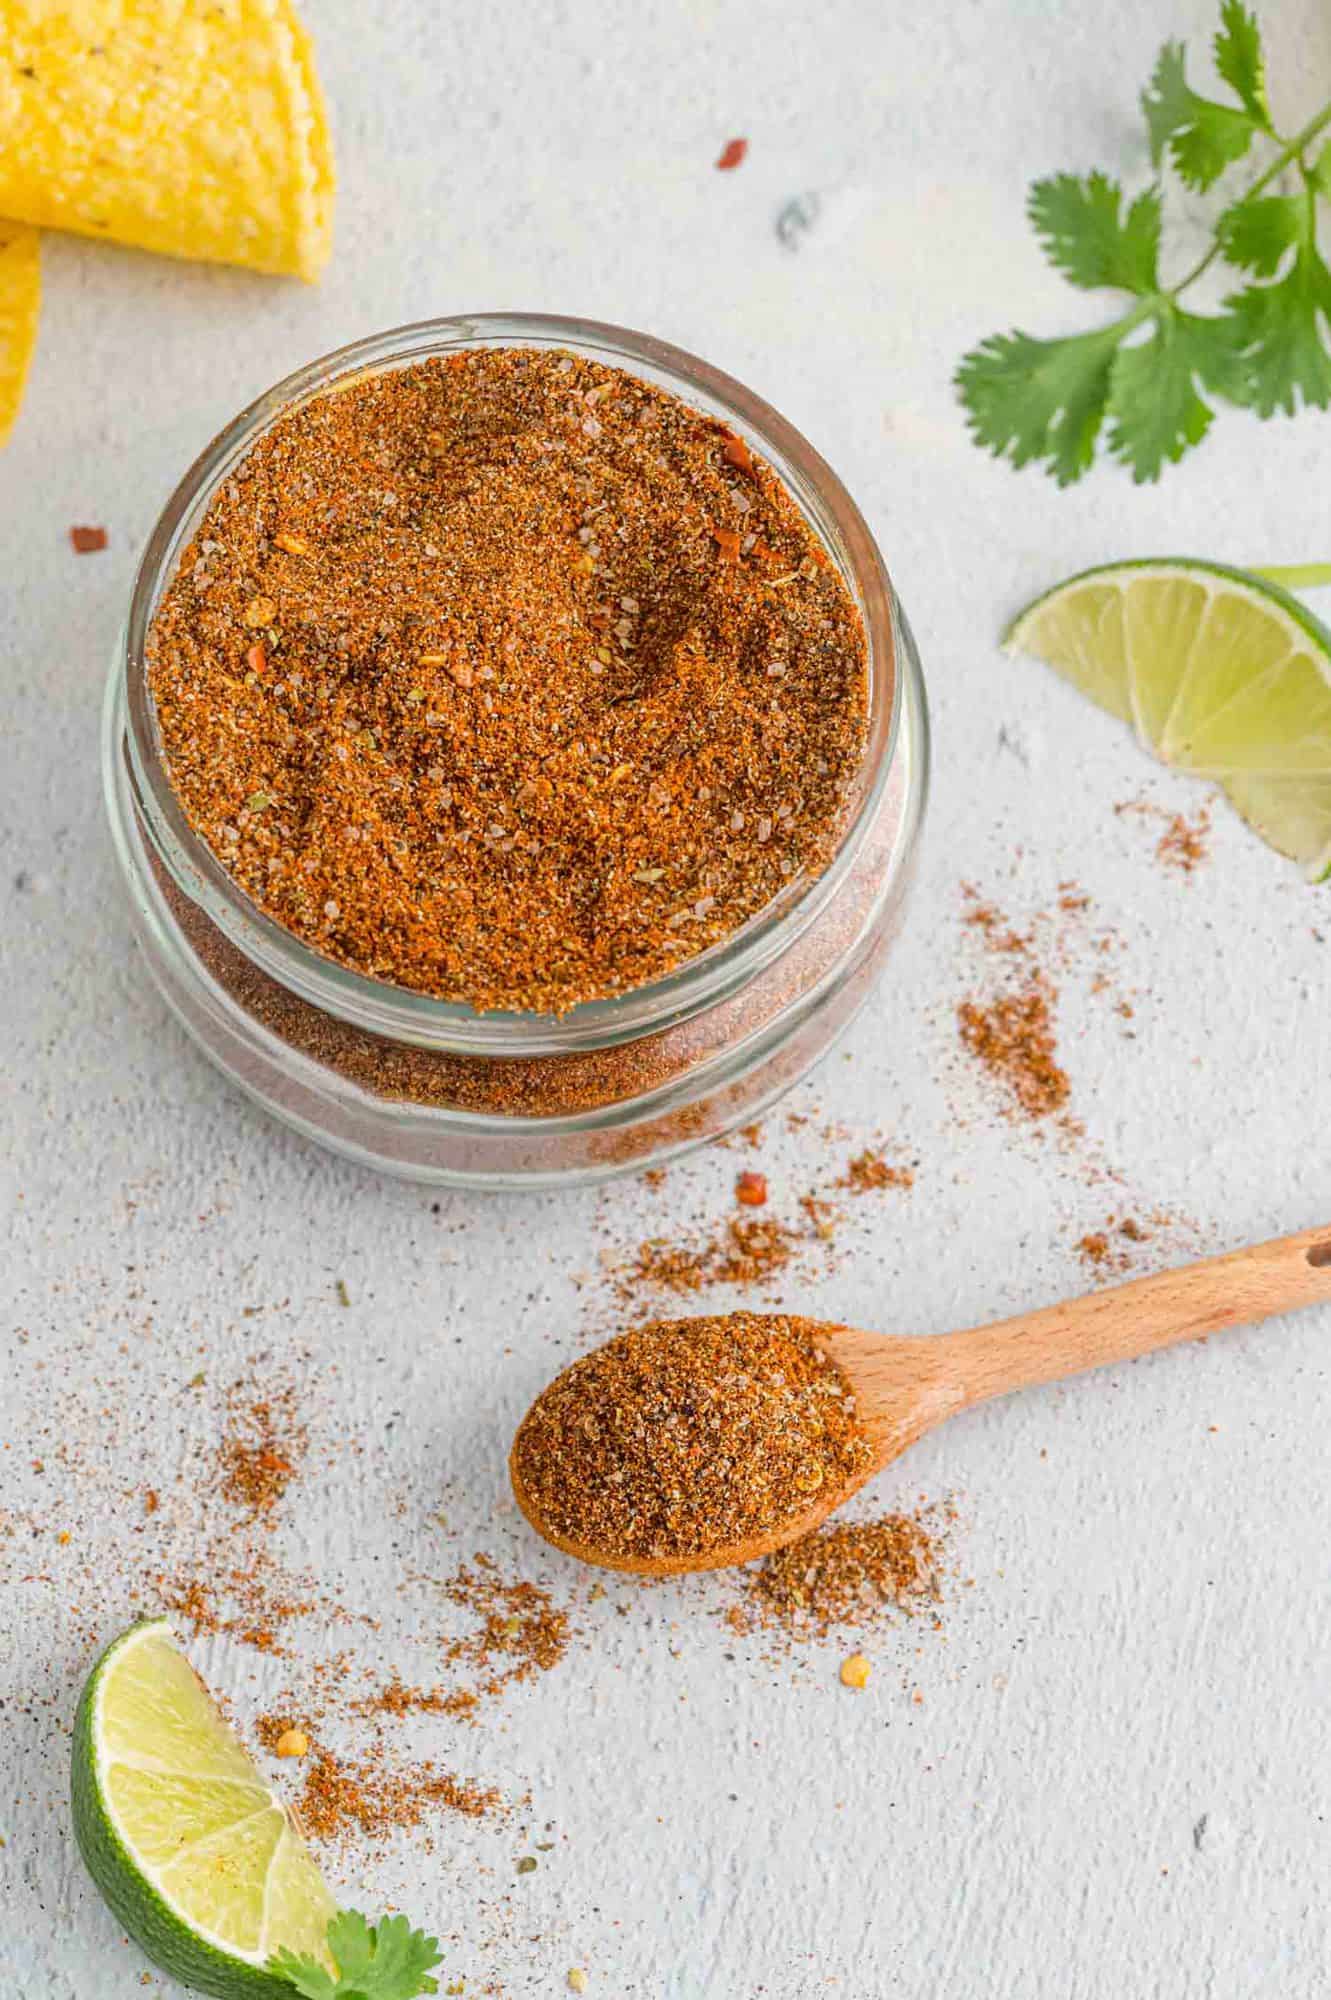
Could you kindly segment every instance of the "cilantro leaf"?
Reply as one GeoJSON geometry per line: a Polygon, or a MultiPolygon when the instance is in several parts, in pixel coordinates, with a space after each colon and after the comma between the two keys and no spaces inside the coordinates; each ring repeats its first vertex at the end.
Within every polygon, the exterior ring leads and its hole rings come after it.
{"type": "Polygon", "coordinates": [[[387,1916],[372,1926],[360,1912],[343,1909],[328,1923],[328,1949],[337,1969],[336,1978],[312,1959],[283,1950],[269,1960],[269,1970],[287,1981],[304,2000],[410,2000],[439,1991],[429,1970],[441,1961],[436,1939],[412,1928],[406,1916],[387,1916]]]}
{"type": "Polygon", "coordinates": [[[1111,365],[1122,334],[1122,321],[1097,331],[1060,340],[1040,340],[1019,331],[993,336],[963,358],[955,378],[974,439],[1018,468],[1034,460],[1043,461],[1061,486],[1071,484],[1090,467],[1109,394],[1111,365]]]}
{"type": "Polygon", "coordinates": [[[1128,466],[1136,483],[1155,481],[1167,462],[1176,462],[1204,437],[1212,421],[1212,408],[1199,392],[1199,384],[1214,393],[1242,400],[1245,381],[1235,353],[1235,332],[1229,318],[1191,316],[1163,299],[1153,317],[1149,337],[1120,344],[1111,368],[1108,449],[1128,466]]]}
{"type": "Polygon", "coordinates": [[[1095,170],[1083,178],[1067,172],[1033,183],[1028,202],[1028,216],[1048,259],[1072,283],[1084,288],[1114,287],[1136,293],[1152,292],[1158,284],[1157,263],[1161,225],[1161,203],[1158,189],[1147,189],[1121,214],[1122,190],[1117,181],[1095,170]]]}
{"type": "Polygon", "coordinates": [[[1254,123],[1268,133],[1273,129],[1265,91],[1265,73],[1260,31],[1255,17],[1237,0],[1222,0],[1221,25],[1214,38],[1214,61],[1218,73],[1236,95],[1254,123]]]}
{"type": "Polygon", "coordinates": [[[1234,204],[1220,216],[1216,232],[1227,262],[1261,277],[1273,277],[1288,250],[1303,238],[1307,203],[1302,195],[1248,198],[1234,204]]]}
{"type": "Polygon", "coordinates": [[[1268,417],[1280,410],[1292,416],[1300,406],[1331,407],[1331,355],[1327,342],[1327,326],[1331,321],[1331,271],[1320,257],[1309,225],[1286,276],[1269,283],[1251,285],[1226,300],[1247,380],[1246,399],[1259,416],[1268,417]]]}
{"type": "Polygon", "coordinates": [[[1228,165],[1247,153],[1259,125],[1247,110],[1233,108],[1196,95],[1186,83],[1184,45],[1171,41],[1162,48],[1149,85],[1141,100],[1147,123],[1153,163],[1158,166],[1166,151],[1184,183],[1200,192],[1208,189],[1228,165]]]}
{"type": "Polygon", "coordinates": [[[285,1947],[268,1959],[268,1971],[287,1981],[304,2000],[332,2000],[338,1989],[334,1978],[325,1968],[306,1956],[297,1956],[285,1947]]]}
{"type": "Polygon", "coordinates": [[[1028,197],[1028,218],[1050,263],[1074,286],[1126,293],[1129,302],[1110,326],[1048,340],[1018,329],[992,335],[964,356],[953,378],[974,441],[1018,468],[1038,462],[1063,486],[1078,480],[1091,465],[1101,438],[1137,481],[1151,481],[1206,436],[1219,398],[1250,408],[1264,418],[1304,406],[1331,407],[1331,257],[1318,248],[1319,203],[1331,203],[1331,99],[1289,139],[1276,131],[1267,102],[1262,34],[1248,0],[1219,0],[1219,24],[1212,43],[1220,97],[1202,95],[1189,85],[1184,43],[1172,39],[1161,48],[1142,101],[1155,166],[1167,160],[1188,187],[1205,192],[1260,139],[1266,162],[1251,171],[1248,189],[1212,220],[1213,239],[1175,281],[1161,280],[1163,204],[1159,184],[1130,198],[1117,178],[1103,171],[1057,173],[1035,182],[1028,197]],[[1181,299],[1221,257],[1244,277],[1218,313],[1189,314],[1181,299]],[[1281,175],[1298,176],[1298,193],[1281,192],[1281,175]]]}

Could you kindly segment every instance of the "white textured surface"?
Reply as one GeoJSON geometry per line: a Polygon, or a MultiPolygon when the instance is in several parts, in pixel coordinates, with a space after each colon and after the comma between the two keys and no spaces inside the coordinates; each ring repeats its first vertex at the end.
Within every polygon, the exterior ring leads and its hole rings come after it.
{"type": "MultiPolygon", "coordinates": [[[[61,240],[47,243],[43,340],[22,424],[0,463],[7,1246],[0,1514],[0,1996],[130,2000],[142,1969],[82,1877],[64,1811],[66,1732],[94,1643],[130,1614],[112,1555],[152,1532],[166,1562],[196,1535],[187,1469],[216,1424],[216,1391],[258,1352],[299,1381],[317,1432],[340,1447],[313,1462],[283,1517],[283,1551],[385,1608],[384,1650],[413,1676],[405,1573],[449,1560],[429,1519],[443,1497],[462,1552],[483,1545],[566,1587],[498,1503],[511,1424],[605,1300],[574,1283],[600,1250],[700,1210],[723,1216],[738,1156],[717,1150],[671,1170],[666,1186],[533,1199],[437,1198],[344,1168],[289,1138],[224,1089],[167,1018],[128,945],[97,794],[97,702],[138,545],[181,466],[236,406],[306,356],[376,327],[440,311],[514,306],[585,312],[660,331],[764,390],[841,469],[879,533],[918,632],[934,707],[937,776],[917,897],[885,988],[798,1102],[920,1156],[914,1193],[857,1206],[839,1269],[787,1295],[862,1323],[936,1331],[1079,1288],[1073,1241],[1120,1198],[1004,1124],[957,1052],[952,1014],[971,977],[957,915],[965,876],[1021,917],[1074,875],[1122,941],[1115,978],[1139,994],[1130,1037],[1079,963],[1064,990],[1061,1046],[1095,1151],[1126,1177],[1122,1202],[1188,1218],[1149,1247],[1158,1260],[1315,1222],[1329,1212],[1325,901],[1221,816],[1210,862],[1188,881],[1152,861],[1152,829],[1113,805],[1142,792],[1172,808],[1194,799],[1040,671],[994,650],[1004,615],[1061,572],[1109,556],[1189,549],[1239,561],[1327,557],[1326,418],[1262,426],[1234,414],[1154,491],[1103,471],[1069,494],[985,460],[966,442],[947,379],[964,345],[1015,318],[1052,327],[1078,306],[1040,266],[1020,218],[1026,178],[1063,164],[1141,163],[1131,98],[1165,32],[1209,33],[1204,0],[1093,10],[1036,5],[542,0],[497,8],[323,0],[311,9],[336,122],[343,188],[333,269],[317,292],[61,240]],[[773,231],[782,204],[807,187],[833,190],[821,228],[793,255],[773,231]],[[110,526],[109,553],[75,561],[64,530],[84,519],[110,526]],[[711,166],[732,133],[752,140],[738,173],[711,166]],[[145,1528],[137,1490],[159,1487],[163,1518],[145,1528]]],[[[959,1491],[963,1516],[945,1632],[874,1641],[875,1680],[858,1698],[836,1685],[836,1646],[776,1669],[717,1621],[723,1586],[611,1592],[585,1615],[586,1643],[470,1733],[427,1717],[415,1741],[533,1804],[513,1825],[443,1823],[375,1864],[347,1857],[336,1880],[457,1933],[446,1968],[472,1991],[556,1992],[578,1962],[606,1996],[930,1996],[930,2000],[1312,2000],[1331,1960],[1327,1679],[1331,1312],[1313,1312],[961,1420],[880,1483],[880,1499],[959,1491]],[[550,1822],[557,1847],[515,1881],[524,1830],[550,1822]]],[[[1331,69],[1331,31],[1316,0],[1282,0],[1279,82],[1295,115],[1331,69]]],[[[849,1154],[774,1119],[761,1153],[779,1205],[849,1154]]],[[[243,1707],[270,1686],[249,1654],[214,1643],[195,1656],[243,1707]]]]}

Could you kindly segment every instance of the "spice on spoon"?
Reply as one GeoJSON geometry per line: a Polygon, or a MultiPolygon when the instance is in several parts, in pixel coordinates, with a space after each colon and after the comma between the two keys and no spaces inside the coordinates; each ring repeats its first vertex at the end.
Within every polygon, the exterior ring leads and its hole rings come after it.
{"type": "Polygon", "coordinates": [[[621,1335],[565,1370],[532,1406],[517,1435],[512,1460],[514,1476],[547,1532],[610,1558],[646,1560],[704,1556],[773,1532],[807,1515],[821,1493],[844,1487],[867,1469],[871,1452],[841,1371],[828,1359],[799,1317],[736,1314],[659,1322],[621,1335]]]}

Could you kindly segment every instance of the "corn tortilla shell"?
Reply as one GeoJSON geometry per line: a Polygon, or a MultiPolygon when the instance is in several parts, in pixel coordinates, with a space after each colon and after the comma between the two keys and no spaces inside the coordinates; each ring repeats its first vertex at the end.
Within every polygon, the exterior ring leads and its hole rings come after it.
{"type": "Polygon", "coordinates": [[[35,343],[40,303],[39,232],[27,226],[0,221],[0,445],[6,440],[18,413],[27,371],[35,343]]]}
{"type": "Polygon", "coordinates": [[[179,257],[237,264],[267,272],[316,278],[330,251],[334,175],[329,130],[309,37],[288,0],[0,0],[0,215],[47,228],[67,229],[179,257]]]}

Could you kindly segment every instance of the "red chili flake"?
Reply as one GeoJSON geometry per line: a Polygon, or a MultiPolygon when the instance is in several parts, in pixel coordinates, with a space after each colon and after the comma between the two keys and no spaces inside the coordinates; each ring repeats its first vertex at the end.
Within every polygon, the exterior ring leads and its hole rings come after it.
{"type": "Polygon", "coordinates": [[[737,532],[713,529],[712,533],[722,560],[734,562],[739,561],[741,550],[741,537],[737,532]]]}
{"type": "Polygon", "coordinates": [[[747,444],[739,437],[729,436],[724,444],[722,454],[725,461],[749,477],[755,476],[756,468],[747,444]]]}
{"type": "Polygon", "coordinates": [[[69,531],[70,541],[75,552],[81,554],[101,551],[106,548],[108,541],[107,529],[99,526],[72,526],[69,531]]]}
{"type": "Polygon", "coordinates": [[[262,674],[267,670],[268,661],[266,650],[262,642],[256,642],[248,650],[245,656],[246,664],[250,671],[257,675],[262,674]]]}
{"type": "Polygon", "coordinates": [[[737,1178],[735,1191],[738,1202],[748,1206],[759,1206],[765,1204],[768,1198],[768,1186],[766,1178],[763,1174],[751,1170],[747,1170],[740,1173],[737,1178]]]}
{"type": "Polygon", "coordinates": [[[723,171],[733,170],[741,164],[747,153],[749,141],[745,138],[731,138],[725,145],[716,162],[717,169],[723,171]]]}

